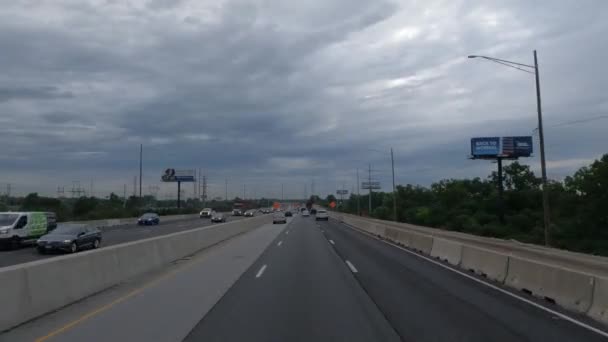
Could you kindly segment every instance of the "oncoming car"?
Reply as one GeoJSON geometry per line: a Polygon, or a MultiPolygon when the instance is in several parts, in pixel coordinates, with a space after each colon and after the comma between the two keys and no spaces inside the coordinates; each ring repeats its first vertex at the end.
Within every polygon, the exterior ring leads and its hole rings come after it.
{"type": "Polygon", "coordinates": [[[83,224],[59,224],[58,227],[49,233],[39,238],[36,243],[38,252],[42,253],[42,254],[53,251],[62,251],[72,253],[74,253],[83,248],[98,248],[102,239],[101,231],[97,228],[83,224]]]}
{"type": "Polygon", "coordinates": [[[245,217],[254,217],[255,215],[255,210],[253,209],[251,210],[247,210],[244,214],[245,217]]]}
{"type": "Polygon", "coordinates": [[[205,208],[200,212],[199,217],[202,218],[211,218],[214,212],[211,208],[205,208]]]}
{"type": "Polygon", "coordinates": [[[211,218],[211,221],[215,223],[219,223],[226,222],[226,218],[224,214],[219,212],[214,212],[211,218]]]}
{"type": "Polygon", "coordinates": [[[160,223],[160,219],[158,214],[154,213],[145,213],[138,219],[137,224],[140,225],[157,225],[160,223]]]}

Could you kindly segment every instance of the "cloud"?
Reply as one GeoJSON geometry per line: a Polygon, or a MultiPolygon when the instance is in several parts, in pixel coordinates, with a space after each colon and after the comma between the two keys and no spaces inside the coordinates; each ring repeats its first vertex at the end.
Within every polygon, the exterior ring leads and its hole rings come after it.
{"type": "MultiPolygon", "coordinates": [[[[208,175],[212,196],[224,196],[226,178],[232,195],[240,194],[244,184],[259,196],[279,193],[281,183],[290,196],[303,196],[305,191],[326,194],[345,184],[349,191],[355,185],[357,168],[362,172],[372,164],[377,179],[390,189],[390,161],[387,153],[370,152],[370,148],[387,152],[394,147],[398,182],[429,184],[442,178],[488,176],[493,165],[467,160],[469,137],[483,135],[532,135],[537,125],[534,79],[531,75],[485,61],[466,59],[469,54],[489,55],[532,64],[532,50],[538,49],[549,176],[559,179],[606,151],[608,120],[595,119],[608,111],[604,90],[608,80],[601,72],[608,50],[601,42],[608,30],[603,15],[608,5],[598,1],[554,2],[552,10],[521,0],[493,4],[479,0],[379,1],[345,0],[292,2],[231,0],[197,1],[136,0],[130,2],[98,0],[11,1],[0,8],[0,68],[0,143],[3,147],[0,182],[11,182],[15,191],[55,192],[57,186],[95,179],[97,192],[119,192],[138,174],[139,144],[144,146],[144,184],[156,185],[162,168],[203,168],[208,175]],[[32,184],[31,174],[44,174],[44,182],[32,184]]],[[[522,162],[538,167],[538,152],[522,162]]],[[[174,193],[170,185],[161,184],[161,192],[174,193]]]]}

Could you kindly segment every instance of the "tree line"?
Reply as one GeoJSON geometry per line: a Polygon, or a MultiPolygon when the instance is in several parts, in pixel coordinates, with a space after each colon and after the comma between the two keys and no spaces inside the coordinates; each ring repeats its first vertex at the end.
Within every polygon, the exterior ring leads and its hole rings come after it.
{"type": "MultiPolygon", "coordinates": [[[[17,197],[5,198],[0,204],[0,211],[48,211],[55,212],[59,221],[76,221],[136,217],[146,212],[154,212],[160,215],[197,214],[203,207],[209,207],[217,211],[225,212],[232,211],[234,202],[244,202],[237,197],[232,200],[224,201],[214,200],[204,203],[197,199],[190,198],[181,202],[181,208],[177,209],[175,200],[158,200],[152,196],[131,196],[126,199],[113,193],[106,198],[91,197],[67,198],[57,198],[41,196],[37,193],[31,193],[24,197],[17,197]]],[[[261,199],[253,201],[245,201],[247,208],[258,208],[273,202],[273,199],[261,199]]]]}
{"type": "MultiPolygon", "coordinates": [[[[487,179],[445,179],[432,184],[428,187],[410,184],[397,186],[397,221],[490,237],[516,240],[529,243],[542,244],[544,240],[542,196],[541,179],[532,172],[529,166],[513,162],[503,168],[504,202],[505,222],[501,223],[498,218],[498,200],[497,173],[493,172],[487,179]]],[[[572,175],[565,178],[562,182],[550,181],[548,185],[551,213],[551,243],[553,247],[594,254],[608,255],[608,153],[589,165],[581,168],[572,175]]],[[[368,211],[368,195],[351,195],[349,199],[338,205],[337,210],[357,215],[360,209],[362,215],[387,220],[393,220],[393,192],[372,192],[372,215],[368,211]]],[[[320,203],[326,205],[337,199],[332,194],[320,203]]]]}

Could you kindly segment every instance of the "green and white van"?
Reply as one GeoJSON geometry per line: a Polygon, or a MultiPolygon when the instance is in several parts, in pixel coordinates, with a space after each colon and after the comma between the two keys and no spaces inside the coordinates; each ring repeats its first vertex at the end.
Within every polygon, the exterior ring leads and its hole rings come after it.
{"type": "Polygon", "coordinates": [[[0,212],[0,246],[15,248],[26,242],[32,242],[56,227],[56,217],[54,213],[44,212],[0,212]]]}

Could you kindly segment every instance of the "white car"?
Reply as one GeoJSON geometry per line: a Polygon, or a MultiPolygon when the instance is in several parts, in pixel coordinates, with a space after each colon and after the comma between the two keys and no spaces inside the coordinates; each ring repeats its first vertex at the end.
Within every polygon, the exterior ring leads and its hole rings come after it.
{"type": "Polygon", "coordinates": [[[211,218],[215,212],[210,208],[206,208],[202,210],[199,215],[200,218],[211,218]]]}
{"type": "Polygon", "coordinates": [[[310,214],[308,210],[303,210],[301,214],[302,214],[303,217],[307,217],[311,215],[310,214]]]}
{"type": "Polygon", "coordinates": [[[323,220],[328,221],[329,217],[329,216],[326,210],[320,209],[318,209],[316,213],[315,218],[316,221],[323,220]]]}

